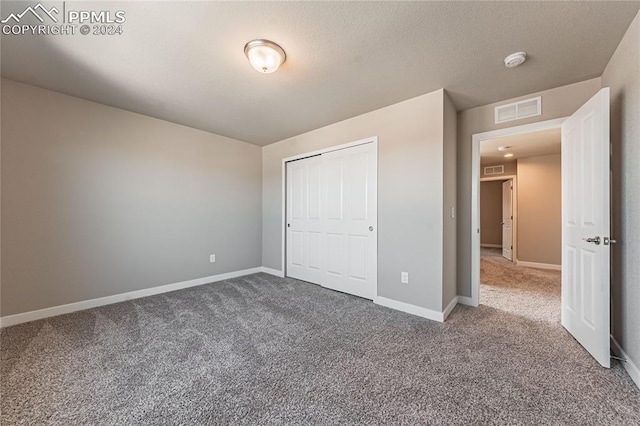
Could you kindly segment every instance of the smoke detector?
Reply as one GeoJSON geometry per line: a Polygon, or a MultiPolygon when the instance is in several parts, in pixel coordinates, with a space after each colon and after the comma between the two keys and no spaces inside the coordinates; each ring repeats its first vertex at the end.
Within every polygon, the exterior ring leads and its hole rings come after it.
{"type": "Polygon", "coordinates": [[[504,63],[507,68],[514,68],[520,65],[525,62],[526,58],[526,53],[524,52],[517,52],[507,56],[504,60],[504,63]]]}
{"type": "Polygon", "coordinates": [[[505,151],[511,148],[511,146],[500,146],[499,148],[498,146],[498,151],[503,152],[501,151],[505,151]]]}

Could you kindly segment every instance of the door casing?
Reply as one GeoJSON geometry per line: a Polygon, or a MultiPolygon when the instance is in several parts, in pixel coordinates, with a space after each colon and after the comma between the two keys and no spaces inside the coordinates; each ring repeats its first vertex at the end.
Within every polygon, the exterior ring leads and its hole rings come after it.
{"type": "Polygon", "coordinates": [[[514,265],[517,261],[517,225],[518,221],[517,202],[518,197],[517,186],[517,175],[502,175],[504,176],[488,177],[480,178],[480,182],[493,181],[504,181],[511,180],[513,185],[512,212],[513,212],[512,231],[512,242],[513,246],[512,255],[514,265]]]}
{"type": "Polygon", "coordinates": [[[502,255],[510,261],[514,262],[514,242],[513,238],[514,220],[513,198],[514,184],[513,180],[509,179],[502,182],[502,221],[502,255]],[[509,257],[505,256],[505,220],[507,220],[509,225],[509,232],[506,234],[509,235],[508,243],[509,247],[508,249],[509,257]],[[509,200],[508,204],[505,203],[505,186],[508,182],[508,186],[509,200]],[[509,218],[505,219],[505,205],[508,206],[508,214],[509,218]]]}
{"type": "MultiPolygon", "coordinates": [[[[471,271],[471,296],[458,296],[459,303],[477,307],[479,303],[480,275],[480,199],[479,195],[480,185],[480,142],[501,137],[522,134],[532,133],[545,130],[556,129],[560,129],[563,123],[568,117],[561,118],[486,132],[475,134],[472,137],[471,205],[471,257],[470,261],[471,271]]],[[[517,259],[517,253],[515,253],[513,258],[517,259]]],[[[497,179],[504,180],[505,177],[501,177],[497,179]]],[[[518,228],[514,223],[514,228],[518,228]]]]}

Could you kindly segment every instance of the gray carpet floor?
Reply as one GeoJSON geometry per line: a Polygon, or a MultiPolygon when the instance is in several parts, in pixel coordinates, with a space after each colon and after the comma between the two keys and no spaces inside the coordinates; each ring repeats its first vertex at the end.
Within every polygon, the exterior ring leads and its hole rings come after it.
{"type": "Polygon", "coordinates": [[[516,265],[502,256],[502,250],[494,248],[481,248],[480,303],[506,312],[536,320],[560,323],[561,319],[561,271],[530,268],[516,265]]]}
{"type": "Polygon", "coordinates": [[[475,309],[458,305],[444,325],[385,308],[365,300],[294,280],[258,274],[2,329],[1,337],[1,424],[104,425],[313,424],[454,424],[640,425],[640,393],[618,363],[610,370],[601,368],[557,323],[533,319],[485,305],[475,309]]]}

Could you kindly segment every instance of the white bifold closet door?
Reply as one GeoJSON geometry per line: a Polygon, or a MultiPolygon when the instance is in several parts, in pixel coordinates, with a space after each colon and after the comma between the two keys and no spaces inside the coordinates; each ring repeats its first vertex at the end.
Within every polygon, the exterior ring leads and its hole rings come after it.
{"type": "Polygon", "coordinates": [[[377,274],[377,169],[376,143],[367,143],[287,163],[286,172],[287,185],[286,190],[286,270],[287,276],[321,285],[328,288],[370,299],[375,297],[377,274]]]}

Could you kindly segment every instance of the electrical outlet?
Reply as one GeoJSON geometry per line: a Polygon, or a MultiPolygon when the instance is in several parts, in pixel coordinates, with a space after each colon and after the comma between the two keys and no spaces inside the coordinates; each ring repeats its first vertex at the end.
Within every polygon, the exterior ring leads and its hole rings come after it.
{"type": "Polygon", "coordinates": [[[401,283],[403,283],[408,284],[409,280],[409,276],[408,272],[401,272],[401,283]]]}
{"type": "Polygon", "coordinates": [[[215,254],[211,254],[210,257],[210,263],[214,263],[216,262],[216,258],[215,254]]]}

